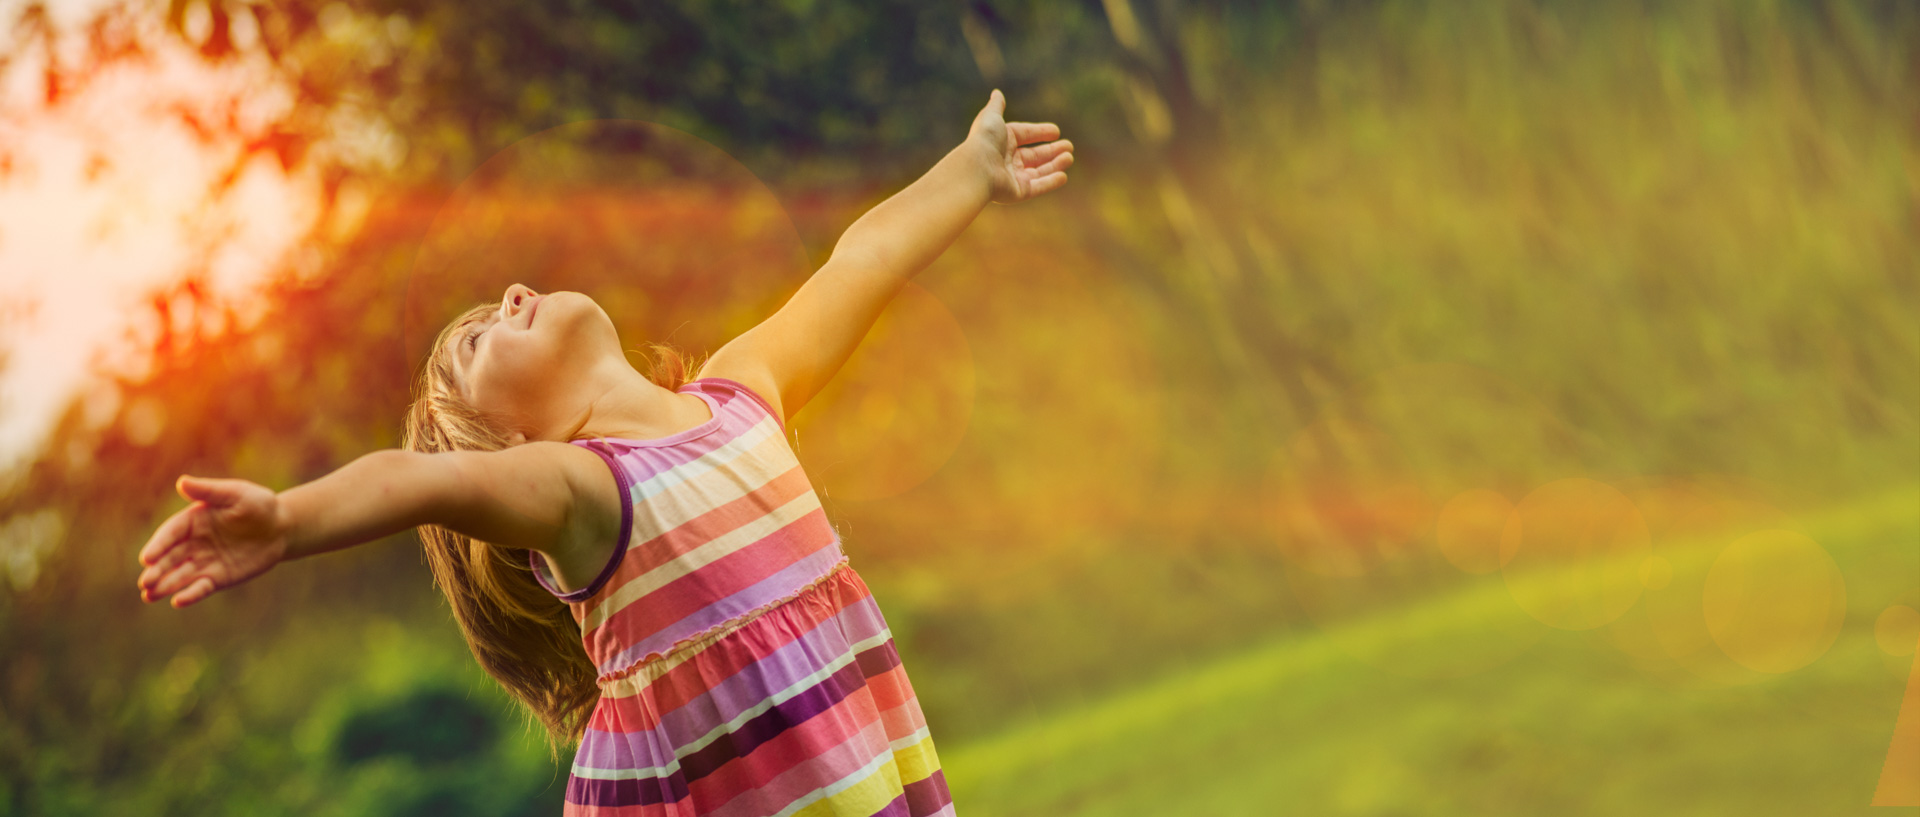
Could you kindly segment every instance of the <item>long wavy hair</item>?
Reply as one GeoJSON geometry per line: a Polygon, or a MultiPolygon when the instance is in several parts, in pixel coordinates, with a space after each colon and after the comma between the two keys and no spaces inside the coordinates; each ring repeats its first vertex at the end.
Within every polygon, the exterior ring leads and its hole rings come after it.
{"type": "MultiPolygon", "coordinates": [[[[504,547],[476,540],[434,524],[419,528],[428,565],[477,661],[545,730],[551,753],[580,739],[599,696],[595,668],[584,651],[579,628],[566,605],[543,588],[532,575],[527,549],[504,547]]],[[[457,317],[437,337],[417,381],[415,397],[406,414],[402,448],[414,452],[498,451],[511,445],[501,424],[474,407],[454,382],[449,340],[499,309],[496,304],[482,304],[457,317]]],[[[668,344],[654,343],[648,378],[664,388],[677,389],[691,379],[699,363],[668,344]]]]}

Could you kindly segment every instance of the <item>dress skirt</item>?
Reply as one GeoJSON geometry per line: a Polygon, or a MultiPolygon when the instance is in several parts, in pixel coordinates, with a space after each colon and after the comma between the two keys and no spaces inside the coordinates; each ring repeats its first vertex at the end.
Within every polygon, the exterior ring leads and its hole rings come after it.
{"type": "Polygon", "coordinates": [[[859,573],[844,563],[786,600],[655,659],[601,679],[602,695],[577,753],[567,785],[565,815],[633,817],[712,815],[719,817],[929,816],[955,813],[923,714],[881,613],[859,573]]]}

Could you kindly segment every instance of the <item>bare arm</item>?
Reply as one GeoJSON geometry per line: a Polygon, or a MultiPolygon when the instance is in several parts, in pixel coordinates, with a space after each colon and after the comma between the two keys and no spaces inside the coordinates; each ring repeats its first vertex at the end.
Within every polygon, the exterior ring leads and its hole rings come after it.
{"type": "Polygon", "coordinates": [[[181,477],[178,490],[193,503],[162,524],[139,554],[146,569],[138,580],[145,600],[173,596],[174,607],[185,607],[218,590],[243,583],[281,562],[357,545],[423,524],[437,524],[486,542],[556,554],[578,544],[611,539],[619,517],[617,492],[606,466],[591,452],[561,443],[532,443],[500,451],[427,454],[389,450],[368,454],[321,478],[277,494],[252,482],[181,477]]]}
{"type": "Polygon", "coordinates": [[[577,524],[576,497],[585,487],[606,486],[610,507],[613,484],[606,465],[596,455],[574,446],[558,443],[532,443],[494,452],[457,452],[426,454],[391,450],[371,453],[319,480],[286,491],[279,495],[283,529],[288,532],[288,558],[297,558],[367,542],[420,525],[437,524],[476,539],[506,546],[551,552],[567,541],[569,524],[577,524]]]}
{"type": "Polygon", "coordinates": [[[969,137],[915,182],[866,213],[845,231],[828,261],[774,315],[717,351],[702,373],[729,377],[756,388],[786,418],[794,415],[831,380],[868,332],[880,313],[906,283],[943,253],[990,201],[1014,203],[1054,190],[1066,182],[1064,171],[1072,162],[1071,143],[1065,139],[1027,148],[1020,144],[1059,137],[1057,125],[1003,121],[1004,100],[997,90],[975,119],[969,137]]]}

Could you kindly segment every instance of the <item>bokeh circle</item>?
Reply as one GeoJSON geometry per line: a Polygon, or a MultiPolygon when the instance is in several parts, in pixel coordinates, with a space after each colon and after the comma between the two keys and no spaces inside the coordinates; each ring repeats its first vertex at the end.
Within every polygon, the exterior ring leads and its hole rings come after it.
{"type": "Polygon", "coordinates": [[[1269,521],[1293,599],[1334,644],[1359,660],[1395,675],[1427,679],[1456,678],[1487,671],[1526,652],[1550,630],[1514,602],[1501,575],[1501,538],[1515,510],[1511,499],[1530,481],[1530,452],[1551,447],[1566,431],[1561,423],[1517,386],[1487,370],[1451,362],[1392,367],[1331,399],[1272,456],[1264,491],[1269,521]]]}
{"type": "Polygon", "coordinates": [[[1876,618],[1875,629],[1876,642],[1887,655],[1895,657],[1913,656],[1920,645],[1920,611],[1904,605],[1894,605],[1887,608],[1876,618]]]}
{"type": "Polygon", "coordinates": [[[1650,538],[1645,521],[1631,500],[1611,485],[1584,477],[1557,480],[1537,489],[1520,502],[1502,534],[1502,573],[1516,602],[1535,619],[1562,630],[1592,630],[1619,618],[1638,600],[1643,587],[1639,571],[1650,552],[1650,538]]]}
{"type": "Polygon", "coordinates": [[[1649,475],[1620,480],[1613,483],[1630,497],[1647,522],[1652,539],[1652,554],[1643,561],[1639,576],[1643,589],[1638,603],[1624,615],[1596,631],[1647,677],[1676,687],[1715,688],[1754,683],[1771,676],[1742,665],[1724,652],[1708,625],[1706,598],[1709,573],[1724,551],[1743,537],[1764,530],[1794,528],[1794,519],[1765,501],[1766,489],[1739,479],[1713,475],[1649,475]]]}
{"type": "Polygon", "coordinates": [[[1846,614],[1845,581],[1832,557],[1813,539],[1793,531],[1771,529],[1748,534],[1735,541],[1718,555],[1708,572],[1703,590],[1703,610],[1708,634],[1730,659],[1758,673],[1782,674],[1806,667],[1826,652],[1837,638],[1846,614]]]}

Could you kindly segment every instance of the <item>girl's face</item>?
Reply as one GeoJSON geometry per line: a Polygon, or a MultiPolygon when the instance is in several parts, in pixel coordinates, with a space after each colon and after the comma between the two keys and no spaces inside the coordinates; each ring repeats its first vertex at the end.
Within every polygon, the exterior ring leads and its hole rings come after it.
{"type": "Polygon", "coordinates": [[[617,332],[610,318],[590,297],[574,292],[539,293],[517,283],[506,289],[499,310],[453,334],[448,351],[458,388],[475,408],[506,423],[509,433],[530,440],[546,438],[576,420],[591,401],[592,371],[610,360],[625,365],[617,332]]]}

